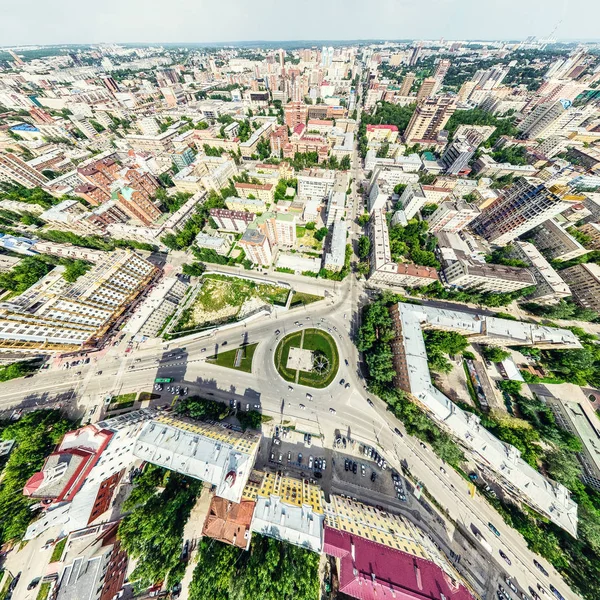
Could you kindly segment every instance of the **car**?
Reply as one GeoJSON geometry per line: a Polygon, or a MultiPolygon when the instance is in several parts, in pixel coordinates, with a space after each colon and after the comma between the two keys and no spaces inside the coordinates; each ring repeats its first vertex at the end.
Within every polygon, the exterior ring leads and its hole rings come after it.
{"type": "Polygon", "coordinates": [[[376,475],[375,471],[372,471],[371,476],[370,478],[373,483],[376,479],[376,475]]]}
{"type": "Polygon", "coordinates": [[[21,574],[20,570],[15,577],[13,579],[9,585],[7,591],[8,593],[12,593],[16,587],[19,581],[21,574]]]}
{"type": "Polygon", "coordinates": [[[447,475],[447,471],[442,467],[441,468],[441,465],[439,469],[442,474],[447,475]]]}
{"type": "Polygon", "coordinates": [[[303,404],[299,404],[299,408],[302,410],[305,410],[305,405],[303,404]]]}
{"type": "Polygon", "coordinates": [[[514,593],[517,593],[518,591],[516,587],[510,579],[506,576],[505,578],[505,582],[514,593]]]}
{"type": "Polygon", "coordinates": [[[313,473],[314,477],[318,479],[322,478],[322,473],[318,471],[317,471],[313,473]]]}
{"type": "Polygon", "coordinates": [[[327,459],[323,458],[321,460],[321,469],[324,470],[326,469],[326,460],[327,459]]]}
{"type": "Polygon", "coordinates": [[[229,402],[230,407],[233,408],[234,408],[235,404],[235,400],[234,399],[230,399],[229,402]]]}
{"type": "Polygon", "coordinates": [[[423,449],[427,450],[427,446],[422,442],[419,442],[420,447],[423,449]]]}
{"type": "Polygon", "coordinates": [[[369,406],[373,407],[374,405],[374,404],[370,398],[367,398],[366,400],[369,405],[369,406]]]}
{"type": "Polygon", "coordinates": [[[329,410],[330,413],[332,414],[336,414],[336,410],[335,409],[330,407],[329,410]]]}
{"type": "Polygon", "coordinates": [[[548,595],[548,592],[538,583],[537,582],[537,587],[538,591],[542,593],[544,595],[548,595]]]}
{"type": "Polygon", "coordinates": [[[274,461],[274,458],[275,456],[273,452],[271,452],[270,457],[270,461],[274,461]]]}
{"type": "Polygon", "coordinates": [[[184,395],[187,395],[188,391],[188,388],[186,387],[184,387],[182,391],[183,396],[184,395]]]}
{"type": "Polygon", "coordinates": [[[555,595],[558,600],[565,600],[562,594],[551,584],[549,585],[551,592],[555,595]]]}
{"type": "Polygon", "coordinates": [[[529,585],[528,589],[530,593],[534,600],[540,600],[540,597],[534,589],[530,586],[529,585]]]}
{"type": "Polygon", "coordinates": [[[533,562],[536,567],[539,571],[540,570],[547,578],[549,575],[548,571],[544,568],[544,566],[539,563],[535,558],[533,561],[533,562]]]}
{"type": "Polygon", "coordinates": [[[202,348],[201,351],[201,353],[206,352],[206,348],[202,348]]]}
{"type": "Polygon", "coordinates": [[[350,388],[350,383],[346,383],[345,387],[346,389],[350,388]]]}
{"type": "Polygon", "coordinates": [[[279,329],[278,328],[275,332],[276,337],[277,336],[281,334],[279,333],[281,333],[279,329]]]}
{"type": "Polygon", "coordinates": [[[396,427],[395,429],[394,427],[394,432],[401,437],[403,437],[403,435],[400,430],[396,427]]]}
{"type": "Polygon", "coordinates": [[[287,458],[288,461],[292,460],[291,459],[292,454],[291,451],[288,451],[287,458]]]}
{"type": "Polygon", "coordinates": [[[248,403],[246,403],[245,407],[245,411],[249,411],[250,409],[250,404],[248,403]]]}
{"type": "Polygon", "coordinates": [[[288,388],[289,391],[293,391],[293,386],[289,385],[288,388]]]}
{"type": "Polygon", "coordinates": [[[50,539],[46,540],[45,544],[41,547],[40,551],[46,550],[52,547],[55,541],[54,537],[50,539]]]}
{"type": "Polygon", "coordinates": [[[103,370],[102,372],[102,370],[98,371],[97,370],[96,375],[102,375],[103,370]]]}
{"type": "Polygon", "coordinates": [[[283,455],[280,453],[278,456],[278,462],[282,462],[283,455]]]}
{"type": "Polygon", "coordinates": [[[344,464],[345,471],[348,471],[349,469],[349,460],[347,459],[345,459],[344,464]]]}
{"type": "Polygon", "coordinates": [[[339,383],[340,385],[344,385],[345,383],[345,379],[341,379],[339,383]]]}
{"type": "Polygon", "coordinates": [[[298,453],[298,463],[301,463],[302,461],[303,456],[302,453],[298,453]]]}
{"type": "Polygon", "coordinates": [[[354,474],[357,474],[357,463],[355,462],[353,462],[352,470],[354,474]]]}
{"type": "Polygon", "coordinates": [[[366,469],[364,464],[361,464],[361,473],[363,477],[366,476],[366,469]]]}
{"type": "Polygon", "coordinates": [[[511,565],[512,563],[509,557],[500,549],[499,552],[500,555],[503,559],[508,565],[511,565]]]}
{"type": "Polygon", "coordinates": [[[478,478],[478,474],[474,472],[470,472],[468,476],[471,481],[476,481],[478,478]]]}
{"type": "Polygon", "coordinates": [[[345,360],[345,365],[348,366],[349,366],[349,362],[346,358],[345,360]]]}
{"type": "Polygon", "coordinates": [[[223,346],[227,345],[229,343],[226,341],[224,341],[220,344],[223,346]]]}
{"type": "Polygon", "coordinates": [[[36,577],[28,584],[27,589],[27,590],[31,590],[35,588],[39,583],[41,579],[40,577],[36,577]]]}
{"type": "Polygon", "coordinates": [[[306,397],[308,400],[312,400],[313,398],[313,397],[310,393],[306,393],[306,397]]]}
{"type": "Polygon", "coordinates": [[[500,537],[500,533],[494,525],[490,522],[488,522],[488,528],[498,537],[500,537]]]}

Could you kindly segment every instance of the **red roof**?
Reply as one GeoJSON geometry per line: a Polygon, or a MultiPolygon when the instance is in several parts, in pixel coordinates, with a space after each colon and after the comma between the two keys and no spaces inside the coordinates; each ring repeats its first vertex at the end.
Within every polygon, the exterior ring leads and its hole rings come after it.
{"type": "Polygon", "coordinates": [[[340,558],[339,590],[345,594],[361,600],[379,600],[392,597],[398,600],[473,600],[472,596],[464,585],[453,580],[435,563],[363,538],[324,525],[324,552],[340,558]]]}
{"type": "Polygon", "coordinates": [[[367,125],[367,131],[372,131],[382,129],[386,129],[392,131],[398,131],[398,127],[394,125],[391,125],[381,124],[379,125],[367,125]]]}
{"type": "Polygon", "coordinates": [[[295,126],[293,132],[295,134],[301,135],[305,128],[305,125],[301,123],[295,126]]]}

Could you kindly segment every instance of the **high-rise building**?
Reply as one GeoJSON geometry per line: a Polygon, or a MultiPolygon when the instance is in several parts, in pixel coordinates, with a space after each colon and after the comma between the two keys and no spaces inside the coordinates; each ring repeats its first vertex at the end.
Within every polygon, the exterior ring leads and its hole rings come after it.
{"type": "Polygon", "coordinates": [[[417,143],[431,144],[436,142],[438,135],[454,112],[456,106],[455,101],[452,97],[446,96],[441,96],[434,98],[428,98],[421,101],[417,106],[406,129],[404,136],[405,142],[412,144],[417,143]]]}
{"type": "Polygon", "coordinates": [[[474,81],[465,81],[462,85],[457,95],[457,99],[459,102],[463,102],[467,101],[472,93],[475,89],[478,84],[474,81]]]}
{"type": "Polygon", "coordinates": [[[409,60],[409,65],[412,66],[416,65],[420,59],[421,52],[421,48],[419,44],[412,49],[412,51],[409,60]]]}
{"type": "Polygon", "coordinates": [[[266,212],[256,218],[252,226],[256,226],[267,237],[271,247],[276,245],[286,247],[290,247],[294,245],[296,241],[296,218],[293,214],[266,212]]]}
{"type": "Polygon", "coordinates": [[[438,80],[440,87],[451,65],[451,61],[447,59],[443,59],[439,61],[439,62],[433,75],[433,78],[438,80]]]}
{"type": "Polygon", "coordinates": [[[570,205],[569,201],[564,201],[537,179],[521,177],[506,190],[473,221],[472,229],[489,241],[499,245],[505,245],[529,230],[567,209],[570,205]]]}
{"type": "Polygon", "coordinates": [[[520,137],[526,139],[545,139],[554,135],[566,135],[569,131],[577,128],[585,121],[595,114],[596,108],[592,105],[580,107],[572,107],[570,101],[564,100],[558,100],[554,102],[541,104],[534,109],[523,121],[519,127],[520,133],[520,137]]]}
{"type": "Polygon", "coordinates": [[[0,182],[11,182],[16,183],[30,189],[47,184],[49,180],[35,169],[22,160],[22,159],[11,153],[0,154],[0,182]]]}
{"type": "Polygon", "coordinates": [[[409,71],[404,78],[400,88],[399,95],[402,96],[409,96],[415,79],[415,74],[409,71]]]}
{"type": "Polygon", "coordinates": [[[417,93],[417,101],[428,98],[434,95],[439,86],[439,82],[434,78],[427,78],[423,80],[423,81],[417,93]]]}
{"type": "Polygon", "coordinates": [[[308,112],[308,106],[303,102],[291,102],[284,106],[285,123],[292,131],[297,125],[306,123],[308,112]]]}
{"type": "Polygon", "coordinates": [[[445,168],[445,173],[452,175],[457,175],[469,172],[469,162],[475,152],[476,148],[463,139],[457,138],[452,141],[445,150],[441,158],[441,161],[445,168]]]}
{"type": "Polygon", "coordinates": [[[272,253],[267,236],[260,231],[255,227],[249,226],[244,233],[238,243],[244,251],[247,259],[255,264],[263,266],[269,266],[272,262],[272,253]]]}
{"type": "Polygon", "coordinates": [[[436,211],[426,219],[429,226],[429,230],[433,233],[441,231],[453,233],[458,233],[468,225],[473,219],[479,215],[480,211],[475,205],[461,200],[447,201],[441,203],[436,211]]]}
{"type": "Polygon", "coordinates": [[[106,75],[100,78],[105,87],[112,93],[120,92],[120,89],[117,83],[112,76],[106,75]]]}
{"type": "Polygon", "coordinates": [[[145,225],[150,225],[156,221],[162,213],[152,200],[138,190],[128,186],[124,186],[119,189],[116,189],[112,192],[111,199],[116,201],[125,212],[131,217],[140,221],[145,225]]]}
{"type": "Polygon", "coordinates": [[[107,253],[105,259],[97,263],[94,268],[73,283],[67,283],[62,276],[64,267],[57,267],[45,277],[19,296],[0,304],[0,350],[29,353],[50,353],[62,351],[76,351],[83,346],[92,347],[108,330],[120,314],[127,309],[155,275],[156,268],[138,255],[128,251],[107,253]]]}
{"type": "Polygon", "coordinates": [[[591,309],[600,313],[600,266],[593,263],[586,263],[573,266],[560,271],[560,276],[568,285],[575,301],[580,307],[591,309]]]}

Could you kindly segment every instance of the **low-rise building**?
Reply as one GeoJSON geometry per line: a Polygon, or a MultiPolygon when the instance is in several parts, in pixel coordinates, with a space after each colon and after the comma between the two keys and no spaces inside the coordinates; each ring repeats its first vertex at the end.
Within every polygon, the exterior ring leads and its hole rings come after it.
{"type": "Polygon", "coordinates": [[[213,250],[218,254],[225,257],[230,251],[232,243],[231,236],[224,235],[222,236],[207,234],[209,233],[199,232],[195,239],[195,243],[199,248],[203,248],[213,250]]]}
{"type": "Polygon", "coordinates": [[[320,553],[323,547],[324,495],[320,487],[310,483],[306,480],[285,476],[279,472],[275,473],[265,473],[262,483],[257,492],[256,504],[251,526],[252,531],[320,553]]]}
{"type": "Polygon", "coordinates": [[[333,188],[336,182],[335,172],[333,171],[320,169],[304,170],[297,176],[298,186],[298,195],[303,198],[313,198],[322,199],[327,197],[329,193],[333,188]]]}
{"type": "Polygon", "coordinates": [[[424,286],[439,280],[437,272],[434,268],[415,265],[408,263],[396,263],[392,258],[387,223],[384,210],[377,210],[372,213],[369,225],[369,235],[371,243],[369,284],[382,284],[392,286],[407,287],[424,286]]]}
{"type": "Polygon", "coordinates": [[[473,170],[476,175],[496,178],[508,175],[530,177],[534,175],[538,170],[535,166],[529,165],[515,165],[507,162],[499,163],[490,156],[484,154],[477,159],[473,165],[473,170]]]}
{"type": "Polygon", "coordinates": [[[225,202],[227,207],[230,211],[257,213],[261,213],[265,211],[267,207],[264,201],[260,199],[256,199],[232,197],[228,197],[225,202]]]}
{"type": "Polygon", "coordinates": [[[381,125],[366,125],[366,136],[369,144],[376,142],[380,142],[395,143],[398,138],[398,127],[394,125],[379,124],[381,125]]]}
{"type": "Polygon", "coordinates": [[[572,295],[569,287],[547,260],[533,244],[527,242],[515,241],[512,246],[512,253],[514,257],[523,261],[528,265],[528,270],[533,274],[535,281],[535,291],[527,297],[541,304],[552,304],[557,303],[560,299],[572,295]]]}
{"type": "Polygon", "coordinates": [[[587,223],[581,226],[578,230],[589,237],[589,241],[585,243],[588,248],[596,250],[600,249],[600,225],[597,223],[590,222],[592,223],[587,223]]]}
{"type": "Polygon", "coordinates": [[[214,486],[216,495],[229,501],[239,503],[242,498],[245,486],[253,467],[260,439],[260,433],[234,431],[222,425],[191,421],[167,416],[160,416],[146,423],[134,441],[133,455],[140,460],[146,461],[203,481],[214,486]]]}
{"type": "Polygon", "coordinates": [[[251,222],[252,223],[255,218],[255,214],[251,212],[223,209],[218,208],[216,209],[210,209],[209,215],[214,221],[218,229],[228,231],[243,233],[251,222]]]}
{"type": "Polygon", "coordinates": [[[476,289],[477,291],[503,293],[511,292],[537,284],[535,279],[528,269],[486,263],[484,264],[467,259],[459,259],[443,269],[444,280],[448,285],[465,289],[476,289]]]}
{"type": "Polygon", "coordinates": [[[346,196],[345,192],[335,191],[330,191],[326,211],[326,225],[329,229],[335,222],[342,220],[345,216],[346,212],[345,206],[346,200],[346,196]]]}

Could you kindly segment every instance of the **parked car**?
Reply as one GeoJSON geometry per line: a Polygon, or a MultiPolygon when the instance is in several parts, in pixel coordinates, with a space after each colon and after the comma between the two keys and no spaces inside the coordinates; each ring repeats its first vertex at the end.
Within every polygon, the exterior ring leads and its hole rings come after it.
{"type": "Polygon", "coordinates": [[[500,533],[494,525],[490,522],[488,522],[488,526],[491,531],[498,537],[500,537],[500,533]]]}
{"type": "Polygon", "coordinates": [[[549,576],[549,574],[543,565],[542,565],[535,559],[534,558],[533,562],[536,567],[547,577],[549,576]]]}
{"type": "Polygon", "coordinates": [[[500,549],[499,552],[500,555],[505,561],[509,565],[513,564],[512,563],[509,557],[500,549]]]}

